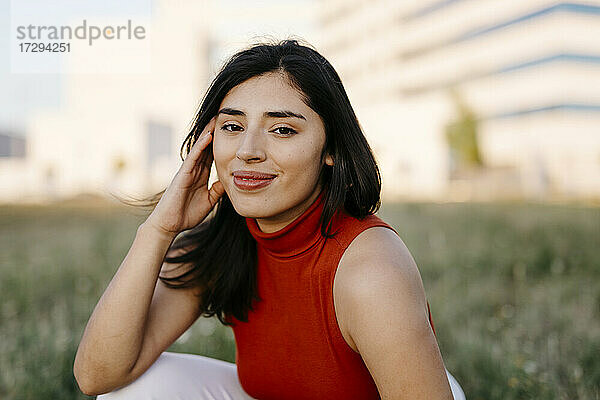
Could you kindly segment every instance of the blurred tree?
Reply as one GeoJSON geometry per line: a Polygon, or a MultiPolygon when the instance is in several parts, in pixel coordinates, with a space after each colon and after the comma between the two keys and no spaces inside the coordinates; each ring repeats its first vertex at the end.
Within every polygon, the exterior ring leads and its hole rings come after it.
{"type": "Polygon", "coordinates": [[[464,103],[455,89],[451,89],[450,93],[457,110],[458,115],[457,119],[447,124],[445,130],[445,136],[450,150],[451,166],[451,176],[462,170],[483,166],[483,162],[480,153],[477,134],[477,119],[473,111],[464,103]]]}
{"type": "Polygon", "coordinates": [[[122,173],[127,167],[127,163],[123,156],[117,155],[119,156],[114,156],[112,162],[112,169],[114,174],[118,175],[122,173]]]}

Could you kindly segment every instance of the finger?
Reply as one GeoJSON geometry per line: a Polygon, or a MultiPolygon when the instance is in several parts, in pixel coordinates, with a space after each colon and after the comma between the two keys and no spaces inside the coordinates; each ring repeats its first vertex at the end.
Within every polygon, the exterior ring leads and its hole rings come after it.
{"type": "Polygon", "coordinates": [[[207,182],[213,163],[214,157],[212,152],[202,154],[195,167],[200,169],[200,180],[207,182]]]}
{"type": "Polygon", "coordinates": [[[205,126],[202,131],[201,135],[199,136],[201,137],[207,134],[208,132],[213,133],[214,131],[215,126],[216,122],[216,116],[213,116],[205,126]]]}
{"type": "Polygon", "coordinates": [[[196,140],[189,152],[184,161],[185,169],[189,171],[194,167],[198,161],[202,153],[206,148],[210,142],[212,138],[211,132],[206,132],[196,140]]]}
{"type": "Polygon", "coordinates": [[[219,199],[224,193],[225,192],[223,184],[218,180],[212,184],[208,194],[211,206],[214,206],[219,199]]]}
{"type": "Polygon", "coordinates": [[[214,132],[216,125],[216,121],[217,117],[216,115],[211,118],[211,119],[207,124],[206,129],[214,133],[214,132]]]}
{"type": "Polygon", "coordinates": [[[194,146],[184,161],[180,169],[184,173],[190,173],[196,168],[198,164],[198,159],[201,158],[202,151],[203,151],[208,141],[204,138],[198,140],[194,145],[194,146]]]}
{"type": "Polygon", "coordinates": [[[207,165],[209,168],[212,163],[212,159],[208,160],[204,160],[204,165],[202,165],[202,158],[207,158],[202,156],[203,152],[206,148],[212,139],[211,133],[216,123],[216,116],[213,116],[206,125],[201,134],[192,145],[180,169],[184,173],[190,174],[198,166],[202,168],[207,165]]]}
{"type": "Polygon", "coordinates": [[[204,144],[200,139],[206,138],[208,134],[212,134],[214,132],[214,128],[216,123],[216,116],[213,116],[205,126],[202,132],[198,138],[197,138],[189,152],[188,155],[192,155],[196,160],[203,149],[195,149],[196,145],[198,144],[202,146],[204,144]]]}

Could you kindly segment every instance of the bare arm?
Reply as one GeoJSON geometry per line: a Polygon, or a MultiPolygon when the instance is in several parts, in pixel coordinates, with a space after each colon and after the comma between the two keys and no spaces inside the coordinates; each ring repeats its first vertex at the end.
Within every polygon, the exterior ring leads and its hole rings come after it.
{"type": "Polygon", "coordinates": [[[382,400],[418,399],[449,400],[453,398],[442,357],[434,334],[429,322],[427,305],[424,288],[416,263],[401,238],[386,227],[372,227],[359,234],[346,250],[339,264],[336,279],[336,306],[340,316],[340,328],[346,331],[363,359],[376,384],[382,400]]]}
{"type": "Polygon", "coordinates": [[[93,395],[107,392],[131,382],[144,372],[173,341],[178,337],[197,319],[200,307],[194,294],[197,289],[170,289],[157,280],[166,254],[177,234],[200,224],[214,207],[224,192],[223,186],[218,180],[208,189],[208,182],[213,154],[203,152],[212,139],[210,132],[214,127],[214,116],[192,147],[180,168],[149,217],[138,229],[131,248],[96,306],[86,327],[75,358],[74,374],[82,392],[93,395]]]}
{"type": "Polygon", "coordinates": [[[192,289],[169,289],[158,278],[165,255],[172,241],[171,237],[157,231],[143,223],[138,230],[130,250],[96,306],[88,322],[78,349],[74,364],[74,373],[81,390],[88,395],[95,395],[113,390],[134,380],[144,372],[199,316],[200,305],[192,289]]]}

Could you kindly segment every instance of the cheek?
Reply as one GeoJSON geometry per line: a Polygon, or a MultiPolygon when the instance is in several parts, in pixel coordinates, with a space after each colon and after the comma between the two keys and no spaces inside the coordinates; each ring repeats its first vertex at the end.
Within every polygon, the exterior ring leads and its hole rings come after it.
{"type": "Polygon", "coordinates": [[[219,176],[223,173],[226,173],[227,164],[230,158],[228,153],[228,149],[222,141],[215,137],[213,137],[213,155],[215,167],[219,176]]]}
{"type": "Polygon", "coordinates": [[[230,153],[235,153],[235,147],[233,141],[223,137],[219,132],[216,132],[213,137],[212,141],[213,151],[214,156],[215,154],[215,159],[218,157],[222,159],[228,157],[230,153]]]}
{"type": "Polygon", "coordinates": [[[277,164],[285,171],[288,176],[292,175],[301,179],[302,180],[312,180],[318,174],[320,165],[319,162],[320,153],[311,145],[299,146],[292,149],[286,149],[287,151],[281,151],[277,153],[277,164]]]}

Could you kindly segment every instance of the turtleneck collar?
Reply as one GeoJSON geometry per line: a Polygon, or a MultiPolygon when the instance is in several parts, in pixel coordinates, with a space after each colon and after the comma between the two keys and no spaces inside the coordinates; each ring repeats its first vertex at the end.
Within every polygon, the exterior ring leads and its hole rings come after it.
{"type": "Polygon", "coordinates": [[[302,253],[310,248],[322,238],[320,231],[321,227],[319,223],[320,218],[324,205],[325,191],[323,188],[320,193],[313,203],[299,216],[289,224],[277,231],[270,233],[266,233],[261,231],[255,218],[246,217],[246,224],[251,234],[257,242],[258,246],[263,248],[269,253],[278,257],[291,257],[302,253]]]}

